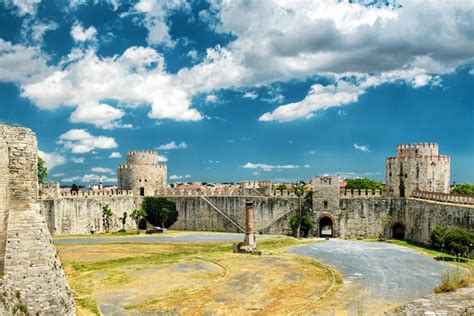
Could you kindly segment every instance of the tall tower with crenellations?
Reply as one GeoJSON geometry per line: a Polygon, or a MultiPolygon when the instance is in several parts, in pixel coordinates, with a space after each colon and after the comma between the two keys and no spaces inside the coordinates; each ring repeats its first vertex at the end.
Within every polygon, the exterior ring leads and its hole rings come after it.
{"type": "Polygon", "coordinates": [[[155,194],[155,191],[167,187],[167,168],[166,164],[158,162],[159,155],[157,151],[151,150],[139,150],[137,151],[129,151],[127,154],[127,163],[118,165],[118,187],[122,190],[132,190],[134,194],[142,196],[150,196],[155,194]]]}
{"type": "Polygon", "coordinates": [[[450,157],[447,155],[439,155],[438,143],[415,143],[413,144],[402,144],[397,146],[397,153],[396,157],[389,157],[386,161],[386,189],[387,195],[398,197],[409,197],[416,190],[434,192],[449,193],[450,173],[450,157]]]}

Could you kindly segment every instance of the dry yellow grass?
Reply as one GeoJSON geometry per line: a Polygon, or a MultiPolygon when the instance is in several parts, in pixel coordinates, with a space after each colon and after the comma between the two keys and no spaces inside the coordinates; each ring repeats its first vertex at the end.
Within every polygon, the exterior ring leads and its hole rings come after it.
{"type": "Polygon", "coordinates": [[[190,315],[202,315],[207,313],[229,315],[239,314],[248,315],[263,315],[304,314],[318,310],[328,303],[340,284],[339,277],[310,258],[305,259],[283,252],[287,247],[299,243],[293,239],[283,240],[263,240],[260,247],[272,250],[273,255],[257,256],[231,253],[231,245],[223,243],[193,245],[173,244],[110,244],[58,245],[58,250],[71,286],[77,295],[78,315],[116,314],[120,312],[159,313],[176,313],[190,315]]]}

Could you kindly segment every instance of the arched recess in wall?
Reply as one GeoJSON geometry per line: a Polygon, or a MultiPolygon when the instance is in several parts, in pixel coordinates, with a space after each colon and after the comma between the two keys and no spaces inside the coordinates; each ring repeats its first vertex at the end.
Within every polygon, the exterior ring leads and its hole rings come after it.
{"type": "Polygon", "coordinates": [[[404,240],[405,238],[406,231],[406,227],[403,223],[399,222],[397,222],[392,225],[391,234],[392,232],[392,238],[395,239],[400,240],[404,240]]]}

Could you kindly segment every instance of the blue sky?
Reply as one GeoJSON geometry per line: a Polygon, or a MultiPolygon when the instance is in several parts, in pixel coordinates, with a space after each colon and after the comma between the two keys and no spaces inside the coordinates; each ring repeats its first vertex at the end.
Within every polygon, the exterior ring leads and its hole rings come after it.
{"type": "Polygon", "coordinates": [[[26,1],[6,0],[0,6],[0,121],[9,124],[18,123],[37,132],[40,152],[50,168],[50,179],[66,184],[95,182],[100,174],[111,184],[116,180],[116,164],[124,162],[127,150],[158,149],[163,161],[167,162],[170,181],[239,181],[245,179],[268,179],[276,181],[308,180],[315,175],[328,173],[351,177],[385,178],[385,158],[394,155],[396,144],[414,142],[438,142],[441,153],[451,155],[452,181],[474,183],[474,7],[470,1],[441,4],[437,1],[427,1],[422,4],[411,1],[326,1],[310,2],[236,1],[67,0],[60,1],[30,0],[26,1]]]}

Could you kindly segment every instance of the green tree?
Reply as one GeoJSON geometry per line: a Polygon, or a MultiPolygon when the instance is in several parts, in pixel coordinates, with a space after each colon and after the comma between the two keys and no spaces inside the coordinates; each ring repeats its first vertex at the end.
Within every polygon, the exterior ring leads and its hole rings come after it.
{"type": "Polygon", "coordinates": [[[146,214],[146,218],[148,222],[155,226],[163,225],[163,228],[168,228],[177,220],[178,214],[175,203],[164,198],[158,197],[145,197],[142,203],[142,207],[146,214]],[[163,209],[167,209],[167,211],[163,212],[163,209]]]}
{"type": "Polygon", "coordinates": [[[459,256],[466,255],[468,251],[470,246],[474,241],[474,236],[466,230],[459,228],[447,231],[445,238],[444,237],[445,248],[448,253],[454,253],[459,261],[459,256]]]}
{"type": "Polygon", "coordinates": [[[38,179],[39,183],[44,183],[46,180],[48,176],[48,170],[46,166],[45,162],[42,158],[38,156],[38,160],[37,165],[38,179]]]}
{"type": "Polygon", "coordinates": [[[454,194],[466,195],[470,196],[474,196],[474,184],[466,183],[462,184],[458,184],[454,185],[450,192],[454,194]]]}
{"type": "Polygon", "coordinates": [[[447,230],[438,224],[432,231],[430,235],[430,242],[433,248],[438,249],[443,249],[447,232],[447,230]]]}
{"type": "Polygon", "coordinates": [[[103,224],[106,232],[108,233],[110,229],[110,223],[112,215],[112,211],[109,205],[107,204],[103,206],[102,210],[103,224]]]}
{"type": "Polygon", "coordinates": [[[356,178],[352,179],[346,179],[346,189],[366,189],[371,190],[380,189],[384,189],[384,185],[380,182],[378,182],[374,180],[366,178],[356,178]]]}
{"type": "Polygon", "coordinates": [[[122,217],[118,218],[121,220],[122,224],[122,230],[120,230],[124,232],[126,231],[125,228],[126,220],[128,216],[128,213],[126,212],[124,212],[122,217]]]}
{"type": "Polygon", "coordinates": [[[164,228],[165,228],[165,223],[168,219],[168,218],[170,215],[170,210],[166,207],[161,210],[161,219],[162,223],[161,227],[164,228]]]}
{"type": "Polygon", "coordinates": [[[281,191],[288,190],[288,186],[287,188],[286,184],[282,184],[284,183],[277,185],[275,189],[275,191],[281,191]]]}
{"type": "Polygon", "coordinates": [[[130,216],[136,224],[137,232],[138,235],[139,233],[139,224],[141,220],[141,219],[146,217],[146,213],[144,209],[142,208],[136,208],[138,209],[134,209],[130,215],[130,216]]]}
{"type": "MultiPolygon", "coordinates": [[[[301,230],[306,231],[308,232],[314,228],[314,224],[309,214],[304,214],[301,218],[301,224],[300,233],[301,231],[301,230]]],[[[292,227],[293,231],[296,231],[299,224],[299,215],[295,215],[290,218],[290,226],[292,227]]]]}

